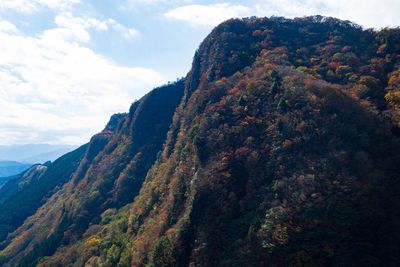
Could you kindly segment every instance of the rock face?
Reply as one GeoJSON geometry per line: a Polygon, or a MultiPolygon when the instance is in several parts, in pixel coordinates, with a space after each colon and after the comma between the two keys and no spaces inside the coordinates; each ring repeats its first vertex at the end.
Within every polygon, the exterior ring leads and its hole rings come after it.
{"type": "MultiPolygon", "coordinates": [[[[227,21],[214,29],[201,45],[194,58],[192,69],[184,79],[154,90],[133,105],[128,114],[115,114],[104,130],[60,164],[52,163],[37,180],[21,188],[22,193],[33,184],[38,189],[37,204],[13,221],[4,232],[0,260],[6,266],[311,266],[400,266],[400,201],[399,197],[400,149],[400,29],[367,30],[345,21],[317,16],[292,20],[281,18],[256,18],[227,21]],[[58,181],[45,188],[38,185],[46,177],[59,177],[57,170],[68,169],[58,181]]],[[[10,198],[1,205],[21,203],[16,192],[14,200],[10,198]]]]}

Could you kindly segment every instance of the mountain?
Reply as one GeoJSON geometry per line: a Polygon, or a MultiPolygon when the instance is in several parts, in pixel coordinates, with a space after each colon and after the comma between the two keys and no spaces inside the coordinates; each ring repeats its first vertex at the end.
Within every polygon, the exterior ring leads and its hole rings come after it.
{"type": "Polygon", "coordinates": [[[278,17],[237,19],[226,21],[213,30],[196,51],[191,70],[185,78],[155,89],[131,106],[128,114],[115,114],[103,131],[93,137],[88,144],[50,164],[35,182],[29,182],[18,191],[14,190],[0,206],[1,244],[0,262],[5,266],[400,266],[400,252],[400,164],[400,29],[366,30],[350,22],[327,17],[315,16],[292,19],[278,17]]]}
{"type": "Polygon", "coordinates": [[[71,151],[77,147],[66,145],[60,145],[38,144],[27,144],[25,145],[18,145],[0,146],[0,161],[16,161],[26,163],[43,163],[47,161],[54,161],[59,157],[71,151]]]}
{"type": "Polygon", "coordinates": [[[6,225],[5,230],[0,238],[3,242],[4,251],[8,251],[11,246],[16,258],[7,259],[11,265],[29,266],[34,264],[38,257],[50,254],[67,239],[76,240],[92,222],[98,220],[101,213],[110,208],[119,208],[132,201],[132,197],[139,191],[145,176],[161,149],[171,123],[174,112],[182,97],[184,89],[182,80],[156,89],[132,105],[128,114],[117,114],[111,117],[110,121],[102,132],[93,137],[87,145],[62,157],[49,166],[47,170],[39,180],[40,183],[32,183],[31,187],[24,188],[22,193],[18,193],[0,205],[0,225],[6,225]],[[9,243],[16,240],[13,235],[19,235],[23,231],[26,238],[21,239],[21,243],[9,243]],[[57,185],[52,179],[59,179],[60,173],[64,178],[57,185]],[[74,157],[75,161],[70,158],[74,154],[80,158],[74,157]],[[11,233],[16,227],[20,227],[15,232],[11,233]],[[68,173],[62,170],[68,168],[68,173]],[[36,211],[35,215],[29,216],[36,211]]]}

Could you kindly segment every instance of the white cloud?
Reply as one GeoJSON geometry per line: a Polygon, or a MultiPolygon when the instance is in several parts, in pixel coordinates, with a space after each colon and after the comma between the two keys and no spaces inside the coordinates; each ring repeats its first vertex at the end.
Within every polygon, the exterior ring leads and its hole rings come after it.
{"type": "Polygon", "coordinates": [[[199,4],[182,6],[171,10],[164,14],[168,18],[188,22],[193,25],[210,26],[215,26],[220,23],[228,19],[232,18],[243,17],[251,15],[251,8],[241,5],[234,5],[227,3],[220,4],[198,5],[199,4]]]}
{"type": "Polygon", "coordinates": [[[164,3],[168,2],[168,0],[127,0],[125,3],[125,5],[133,7],[137,6],[148,5],[153,5],[157,4],[164,3]]]}
{"type": "Polygon", "coordinates": [[[90,39],[90,30],[105,31],[113,30],[117,32],[127,39],[135,37],[139,35],[139,32],[135,29],[126,27],[113,19],[100,20],[93,18],[89,18],[75,17],[70,13],[63,13],[56,16],[55,21],[57,28],[51,29],[44,32],[46,37],[48,34],[48,39],[56,40],[57,39],[67,39],[82,42],[88,42],[90,39]]]}
{"type": "MultiPolygon", "coordinates": [[[[180,6],[165,13],[167,18],[188,22],[193,25],[214,26],[227,19],[235,17],[260,16],[282,16],[292,18],[313,15],[320,15],[336,17],[341,19],[353,21],[365,27],[378,28],[389,26],[400,26],[400,17],[398,14],[400,10],[400,0],[337,0],[333,1],[321,0],[254,0],[240,4],[225,3],[221,4],[197,4],[180,6]]],[[[138,1],[141,2],[146,0],[130,0],[134,2],[138,1]]]]}
{"type": "Polygon", "coordinates": [[[121,34],[126,39],[130,39],[138,36],[139,35],[139,31],[135,29],[131,28],[129,28],[119,23],[112,19],[108,19],[107,22],[108,26],[110,27],[117,32],[121,34]]]}
{"type": "Polygon", "coordinates": [[[339,1],[327,2],[327,9],[325,12],[326,15],[332,16],[353,21],[367,27],[372,27],[377,28],[389,26],[400,26],[400,18],[399,14],[400,10],[400,1],[396,0],[337,0],[339,1]]]}
{"type": "Polygon", "coordinates": [[[24,13],[31,13],[40,9],[41,8],[47,8],[57,10],[62,10],[67,9],[76,4],[80,2],[80,0],[0,0],[0,10],[13,10],[24,13]]]}
{"type": "Polygon", "coordinates": [[[365,27],[378,28],[389,26],[400,26],[400,17],[398,14],[400,10],[400,1],[396,0],[337,0],[333,1],[321,0],[256,0],[253,11],[253,15],[264,16],[270,16],[272,15],[290,17],[299,17],[309,15],[321,15],[334,17],[355,22],[365,27]]]}
{"type": "Polygon", "coordinates": [[[17,27],[13,24],[7,21],[1,20],[0,21],[0,32],[15,33],[19,32],[18,31],[17,27]]]}
{"type": "Polygon", "coordinates": [[[90,136],[102,129],[111,114],[127,111],[132,101],[163,82],[163,78],[153,70],[139,67],[131,68],[119,66],[84,46],[90,38],[89,29],[104,30],[117,27],[118,23],[112,20],[101,21],[93,19],[75,18],[67,14],[58,16],[55,21],[57,28],[49,29],[34,37],[25,36],[21,33],[17,33],[0,30],[0,50],[3,54],[0,58],[0,144],[25,143],[59,143],[80,144],[88,140],[90,136]]]}
{"type": "Polygon", "coordinates": [[[311,15],[315,15],[326,9],[325,1],[317,0],[261,0],[256,2],[253,11],[256,15],[264,15],[269,16],[274,15],[278,16],[291,17],[311,15]]]}
{"type": "Polygon", "coordinates": [[[194,1],[190,0],[126,0],[120,7],[124,10],[130,10],[145,7],[157,7],[167,5],[172,5],[181,4],[179,5],[185,4],[189,4],[194,1]]]}

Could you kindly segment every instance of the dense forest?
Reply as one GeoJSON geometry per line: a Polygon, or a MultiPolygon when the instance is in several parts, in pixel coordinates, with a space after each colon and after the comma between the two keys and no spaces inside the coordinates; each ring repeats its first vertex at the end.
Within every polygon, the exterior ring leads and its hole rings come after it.
{"type": "Polygon", "coordinates": [[[46,166],[36,166],[7,183],[0,191],[0,265],[7,266],[331,266],[400,266],[400,107],[400,28],[376,30],[365,29],[351,22],[319,16],[291,19],[278,17],[234,19],[222,23],[209,34],[195,53],[191,70],[184,78],[155,89],[132,105],[128,113],[113,115],[104,130],[92,138],[89,143],[46,166]]]}

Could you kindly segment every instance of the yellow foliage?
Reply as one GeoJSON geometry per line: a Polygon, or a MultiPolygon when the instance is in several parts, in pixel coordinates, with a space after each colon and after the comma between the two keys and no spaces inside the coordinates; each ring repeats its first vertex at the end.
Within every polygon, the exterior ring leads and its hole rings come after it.
{"type": "Polygon", "coordinates": [[[400,70],[397,70],[393,72],[389,75],[388,79],[389,77],[389,79],[388,83],[389,87],[396,87],[396,85],[400,85],[400,70]]]}
{"type": "Polygon", "coordinates": [[[97,246],[101,243],[101,239],[99,237],[95,236],[92,236],[86,240],[85,245],[87,247],[92,247],[97,246]]]}
{"type": "Polygon", "coordinates": [[[388,103],[391,106],[395,107],[399,107],[400,105],[400,91],[396,91],[398,90],[394,91],[390,91],[385,95],[385,99],[388,103]]]}

